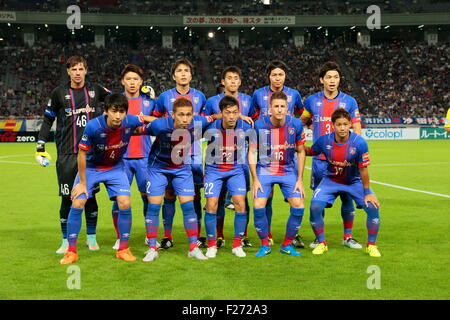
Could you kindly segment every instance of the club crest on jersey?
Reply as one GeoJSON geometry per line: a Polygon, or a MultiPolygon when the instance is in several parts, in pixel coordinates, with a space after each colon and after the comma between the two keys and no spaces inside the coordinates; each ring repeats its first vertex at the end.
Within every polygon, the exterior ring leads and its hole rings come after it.
{"type": "Polygon", "coordinates": [[[332,146],[331,145],[327,145],[326,148],[328,150],[332,149],[332,146]]]}
{"type": "Polygon", "coordinates": [[[340,102],[339,104],[339,108],[344,108],[345,110],[346,104],[345,102],[340,102]]]}
{"type": "Polygon", "coordinates": [[[356,153],[356,148],[352,147],[350,149],[350,154],[353,155],[356,153]]]}
{"type": "Polygon", "coordinates": [[[145,107],[149,107],[150,106],[150,102],[148,100],[144,100],[143,103],[145,107]]]}
{"type": "Polygon", "coordinates": [[[68,100],[72,99],[71,98],[71,96],[69,95],[65,95],[65,99],[68,100]]]}
{"type": "Polygon", "coordinates": [[[101,133],[100,136],[102,138],[104,138],[108,135],[105,133],[101,133]]]}
{"type": "Polygon", "coordinates": [[[130,132],[130,128],[127,128],[125,131],[126,134],[129,134],[130,132]]]}
{"type": "Polygon", "coordinates": [[[292,97],[293,96],[289,95],[287,97],[287,102],[292,102],[292,97]]]}
{"type": "Polygon", "coordinates": [[[295,129],[293,128],[289,128],[289,133],[290,135],[294,135],[295,131],[295,129]]]}
{"type": "Polygon", "coordinates": [[[193,102],[196,104],[200,103],[199,102],[199,97],[193,97],[193,102]]]}
{"type": "Polygon", "coordinates": [[[90,91],[88,92],[90,97],[93,98],[95,97],[95,91],[90,91]]]}

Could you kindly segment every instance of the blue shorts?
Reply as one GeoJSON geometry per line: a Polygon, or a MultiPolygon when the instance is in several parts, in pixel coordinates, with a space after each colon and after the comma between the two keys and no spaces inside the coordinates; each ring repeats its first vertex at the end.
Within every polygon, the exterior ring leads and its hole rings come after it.
{"type": "Polygon", "coordinates": [[[314,158],[312,160],[312,169],[311,178],[310,189],[315,190],[322,180],[326,173],[328,165],[328,162],[324,160],[321,160],[314,158]]]}
{"type": "MultiPolygon", "coordinates": [[[[94,168],[86,168],[86,186],[88,194],[88,198],[93,197],[93,192],[100,183],[104,183],[108,193],[110,200],[117,196],[121,196],[123,195],[130,196],[130,186],[124,167],[120,166],[109,170],[101,171],[97,170],[94,168]]],[[[75,187],[80,181],[78,173],[74,182],[75,187]]],[[[79,196],[78,195],[77,199],[86,199],[86,195],[83,194],[79,196]]]]}
{"type": "Polygon", "coordinates": [[[297,191],[294,194],[294,190],[298,177],[296,170],[294,173],[283,175],[268,175],[266,174],[262,175],[258,175],[258,178],[262,187],[263,191],[262,193],[259,189],[256,198],[268,198],[275,184],[279,185],[285,199],[292,198],[302,198],[301,192],[297,191]]]}
{"type": "Polygon", "coordinates": [[[207,168],[206,171],[204,187],[204,193],[206,198],[211,197],[220,197],[221,191],[226,190],[228,191],[230,195],[245,195],[247,191],[245,180],[241,178],[244,174],[242,167],[238,167],[229,171],[219,171],[215,169],[207,168]]]}
{"type": "Polygon", "coordinates": [[[320,201],[326,202],[330,205],[334,204],[335,199],[342,194],[348,194],[356,203],[358,208],[362,208],[365,207],[364,198],[364,190],[363,185],[361,181],[348,185],[337,183],[333,181],[327,177],[324,177],[313,193],[311,201],[315,200],[320,201]]]}
{"type": "Polygon", "coordinates": [[[195,194],[194,184],[193,180],[192,171],[189,165],[186,165],[185,167],[178,169],[170,169],[155,167],[149,167],[148,170],[149,186],[146,191],[147,196],[161,196],[165,194],[165,190],[168,186],[172,187],[176,195],[183,196],[194,196],[195,194]]]}
{"type": "Polygon", "coordinates": [[[199,189],[203,187],[203,183],[204,177],[202,164],[194,164],[194,163],[190,165],[191,167],[193,178],[195,189],[199,189]]]}
{"type": "Polygon", "coordinates": [[[147,168],[148,164],[148,160],[145,158],[138,158],[136,159],[124,159],[125,169],[128,179],[130,187],[133,181],[133,178],[135,175],[138,188],[140,192],[146,192],[148,180],[148,170],[147,168]]]}

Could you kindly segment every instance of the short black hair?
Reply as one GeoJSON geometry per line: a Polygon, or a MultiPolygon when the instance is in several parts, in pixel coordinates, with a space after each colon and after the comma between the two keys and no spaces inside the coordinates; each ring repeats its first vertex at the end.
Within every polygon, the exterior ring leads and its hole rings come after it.
{"type": "Polygon", "coordinates": [[[225,87],[224,85],[220,83],[220,84],[217,85],[216,90],[216,94],[221,94],[225,92],[225,87]]]}
{"type": "Polygon", "coordinates": [[[128,112],[128,100],[124,95],[117,93],[113,93],[115,94],[108,95],[105,99],[105,104],[104,108],[106,112],[110,108],[115,107],[125,109],[126,112],[128,112]]]}
{"type": "Polygon", "coordinates": [[[351,116],[349,112],[343,108],[337,108],[332,114],[331,119],[332,123],[335,123],[336,120],[340,118],[344,118],[351,122],[351,116]]]}
{"type": "Polygon", "coordinates": [[[288,99],[286,94],[282,91],[278,91],[276,92],[275,92],[271,95],[270,100],[270,105],[272,104],[273,100],[277,99],[281,99],[287,101],[288,99]]]}
{"type": "Polygon", "coordinates": [[[266,70],[267,77],[269,78],[270,76],[271,71],[277,68],[279,68],[283,70],[287,75],[288,71],[288,68],[286,64],[283,61],[279,60],[273,60],[267,65],[266,70]]]}
{"type": "Polygon", "coordinates": [[[225,109],[229,107],[237,106],[239,109],[239,103],[237,99],[231,96],[225,96],[220,100],[219,105],[219,107],[221,111],[221,112],[225,109]]]}
{"type": "Polygon", "coordinates": [[[230,73],[235,73],[239,75],[239,78],[242,78],[242,73],[240,68],[236,66],[228,66],[222,71],[221,78],[222,79],[224,80],[226,76],[227,73],[232,72],[230,73]]]}
{"type": "Polygon", "coordinates": [[[341,70],[339,66],[336,62],[332,61],[327,61],[329,62],[325,62],[320,68],[319,73],[319,78],[324,78],[324,77],[328,71],[334,70],[338,72],[340,77],[341,77],[341,70]]]}
{"type": "Polygon", "coordinates": [[[171,71],[172,77],[175,73],[175,71],[177,67],[181,64],[183,64],[187,65],[190,69],[191,74],[193,74],[194,70],[194,67],[192,63],[189,59],[185,58],[178,58],[173,64],[171,68],[171,71]]]}

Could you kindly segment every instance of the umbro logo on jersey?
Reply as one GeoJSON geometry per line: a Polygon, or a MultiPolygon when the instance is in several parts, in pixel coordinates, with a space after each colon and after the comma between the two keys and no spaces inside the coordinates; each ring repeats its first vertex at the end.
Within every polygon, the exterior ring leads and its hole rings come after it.
{"type": "Polygon", "coordinates": [[[72,99],[71,98],[71,96],[69,95],[65,95],[65,99],[68,100],[72,99]]]}
{"type": "Polygon", "coordinates": [[[333,147],[331,145],[327,145],[326,148],[328,150],[329,150],[333,147]]]}
{"type": "Polygon", "coordinates": [[[289,128],[289,134],[292,135],[295,133],[295,129],[293,128],[289,128]]]}
{"type": "Polygon", "coordinates": [[[292,102],[292,97],[293,96],[289,95],[288,94],[287,99],[288,102],[292,102]]]}
{"type": "Polygon", "coordinates": [[[95,91],[90,91],[88,92],[90,97],[93,98],[95,97],[95,91]]]}
{"type": "Polygon", "coordinates": [[[101,133],[100,136],[101,138],[105,138],[107,134],[105,133],[101,133]]]}
{"type": "Polygon", "coordinates": [[[267,101],[268,100],[268,96],[263,96],[263,100],[267,101]]]}

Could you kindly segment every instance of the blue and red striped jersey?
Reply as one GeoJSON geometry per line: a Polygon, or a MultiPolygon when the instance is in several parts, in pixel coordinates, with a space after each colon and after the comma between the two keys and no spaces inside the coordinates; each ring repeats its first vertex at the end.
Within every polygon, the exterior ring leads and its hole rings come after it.
{"type": "MultiPolygon", "coordinates": [[[[351,115],[352,119],[352,123],[356,123],[361,122],[358,106],[356,100],[352,97],[342,92],[341,92],[333,99],[327,99],[324,95],[323,91],[321,91],[308,97],[305,101],[305,110],[303,115],[312,119],[313,123],[313,144],[321,136],[328,134],[334,131],[331,119],[331,116],[334,111],[339,108],[345,108],[351,115]]],[[[322,155],[317,158],[323,160],[326,158],[322,155]]]]}
{"type": "MultiPolygon", "coordinates": [[[[176,169],[185,167],[186,163],[188,165],[195,161],[191,159],[191,148],[195,141],[201,139],[203,130],[212,123],[213,119],[211,117],[193,116],[193,119],[188,129],[174,129],[174,119],[170,116],[154,120],[146,126],[145,130],[148,134],[156,137],[151,149],[148,159],[149,166],[170,169],[176,169]]],[[[202,163],[200,158],[199,164],[202,163]]]]}
{"type": "MultiPolygon", "coordinates": [[[[252,98],[248,95],[243,93],[238,93],[238,98],[240,113],[245,116],[255,117],[256,111],[253,106],[252,98]]],[[[209,115],[220,114],[221,112],[219,105],[220,100],[226,95],[222,93],[212,97],[208,98],[208,99],[204,108],[202,111],[202,115],[209,115]]]]}
{"type": "MultiPolygon", "coordinates": [[[[151,147],[152,142],[150,136],[146,135],[142,135],[140,136],[132,136],[126,153],[125,152],[124,158],[129,159],[143,158],[147,158],[149,154],[151,147]]],[[[146,116],[151,115],[153,111],[155,102],[144,95],[141,95],[137,98],[128,99],[128,114],[135,115],[140,115],[141,113],[146,116]]]]}
{"type": "Polygon", "coordinates": [[[295,172],[295,156],[297,146],[305,144],[305,136],[303,130],[303,125],[299,119],[291,116],[286,116],[286,120],[284,125],[279,127],[273,125],[270,120],[270,116],[265,116],[256,121],[254,126],[256,131],[257,145],[251,140],[252,147],[258,147],[258,152],[257,169],[259,174],[282,175],[295,172]]]}
{"type": "Polygon", "coordinates": [[[222,124],[223,122],[221,118],[212,123],[204,133],[204,137],[208,142],[208,146],[206,150],[205,165],[208,168],[215,169],[219,171],[228,171],[243,165],[246,164],[247,148],[249,137],[249,133],[252,129],[251,125],[240,119],[237,120],[236,127],[233,129],[224,129],[222,124]]]}
{"type": "Polygon", "coordinates": [[[131,136],[136,128],[143,125],[143,124],[139,117],[135,115],[126,115],[120,127],[116,129],[110,128],[107,123],[107,115],[103,115],[89,121],[79,144],[79,149],[87,151],[86,164],[88,168],[94,168],[98,170],[108,170],[118,166],[123,165],[123,155],[126,153],[131,136]]]}
{"type": "MultiPolygon", "coordinates": [[[[253,102],[253,106],[256,111],[257,115],[252,118],[256,118],[265,116],[270,115],[269,110],[270,103],[270,99],[274,91],[270,90],[270,86],[265,86],[265,87],[258,89],[254,92],[252,100],[253,102]]],[[[302,99],[300,93],[296,90],[285,86],[282,91],[287,95],[288,101],[288,115],[292,115],[296,112],[300,114],[303,112],[303,104],[302,99]]]]}
{"type": "Polygon", "coordinates": [[[312,146],[313,154],[323,154],[325,157],[328,164],[326,175],[332,180],[338,183],[349,185],[361,180],[360,179],[359,167],[367,167],[370,163],[368,147],[367,142],[360,136],[352,132],[351,132],[348,140],[344,143],[340,144],[335,141],[335,134],[334,132],[320,137],[312,146]]]}

